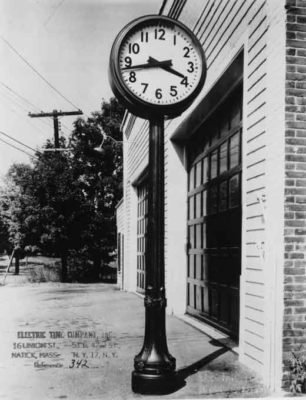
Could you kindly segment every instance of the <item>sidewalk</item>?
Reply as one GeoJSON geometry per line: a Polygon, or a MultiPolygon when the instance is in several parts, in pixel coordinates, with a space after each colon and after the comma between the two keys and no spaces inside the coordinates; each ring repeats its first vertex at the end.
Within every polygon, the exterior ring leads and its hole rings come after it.
{"type": "MultiPolygon", "coordinates": [[[[100,284],[65,284],[57,283],[23,284],[8,276],[7,284],[0,287],[1,320],[0,365],[0,399],[15,400],[76,399],[123,399],[158,398],[154,396],[142,396],[131,391],[131,373],[133,369],[133,358],[142,348],[144,329],[144,311],[143,300],[134,294],[118,291],[114,285],[100,284]],[[28,338],[34,331],[46,338],[28,338]],[[32,346],[50,346],[43,350],[32,346]],[[84,338],[88,334],[96,337],[84,338]]],[[[267,397],[268,393],[254,374],[238,362],[236,354],[222,346],[191,326],[173,316],[167,316],[167,335],[169,351],[176,358],[178,370],[184,373],[186,385],[175,393],[161,397],[167,399],[246,397],[267,397]]]]}

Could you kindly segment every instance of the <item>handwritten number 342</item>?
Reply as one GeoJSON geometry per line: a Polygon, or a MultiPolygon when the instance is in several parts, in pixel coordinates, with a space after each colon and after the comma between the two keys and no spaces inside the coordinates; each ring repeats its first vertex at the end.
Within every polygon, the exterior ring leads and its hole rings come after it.
{"type": "Polygon", "coordinates": [[[78,360],[72,359],[71,361],[71,365],[69,365],[69,368],[89,368],[88,364],[87,366],[87,361],[86,359],[82,359],[78,360]]]}

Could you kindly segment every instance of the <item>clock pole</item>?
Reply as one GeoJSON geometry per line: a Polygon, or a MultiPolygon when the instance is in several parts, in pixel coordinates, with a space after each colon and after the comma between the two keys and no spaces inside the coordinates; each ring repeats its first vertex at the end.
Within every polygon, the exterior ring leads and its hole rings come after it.
{"type": "Polygon", "coordinates": [[[149,139],[149,166],[148,199],[148,220],[146,258],[146,289],[144,302],[145,306],[145,328],[144,343],[141,351],[134,359],[134,370],[132,374],[132,390],[137,393],[150,394],[171,393],[179,383],[175,372],[176,364],[175,358],[168,351],[166,335],[165,312],[166,305],[165,286],[164,249],[164,115],[155,119],[150,120],[149,139]]]}
{"type": "Polygon", "coordinates": [[[204,52],[201,44],[192,31],[180,22],[162,15],[149,15],[133,20],[120,31],[113,44],[110,56],[109,71],[110,84],[115,95],[130,112],[138,117],[148,119],[150,124],[149,135],[149,171],[148,194],[148,224],[145,256],[146,260],[145,325],[144,343],[140,353],[135,356],[132,377],[132,390],[137,393],[148,394],[164,394],[173,392],[183,386],[185,382],[176,371],[176,360],[169,352],[167,344],[165,314],[166,305],[164,251],[164,117],[173,118],[178,116],[190,106],[203,87],[206,76],[206,64],[204,52]],[[170,58],[166,60],[160,60],[157,49],[161,46],[170,58]],[[164,80],[165,74],[176,76],[175,80],[164,80]],[[154,68],[155,74],[144,73],[154,68]],[[156,76],[157,71],[162,75],[160,81],[156,76]]]}

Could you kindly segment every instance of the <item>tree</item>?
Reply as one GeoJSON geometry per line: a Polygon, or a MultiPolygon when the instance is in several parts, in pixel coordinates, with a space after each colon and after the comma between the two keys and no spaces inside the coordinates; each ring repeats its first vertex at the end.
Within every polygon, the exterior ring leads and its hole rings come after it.
{"type": "Polygon", "coordinates": [[[7,244],[8,250],[15,249],[15,274],[19,274],[19,260],[22,254],[21,250],[27,242],[33,241],[32,234],[32,215],[35,210],[35,200],[32,195],[33,183],[33,172],[32,167],[26,164],[14,164],[9,170],[6,176],[6,185],[1,194],[1,218],[4,234],[7,233],[7,244]]]}
{"type": "MultiPolygon", "coordinates": [[[[5,216],[11,242],[16,247],[39,246],[43,253],[62,257],[62,280],[67,281],[67,264],[70,254],[91,262],[95,280],[99,275],[101,260],[106,265],[114,256],[116,241],[115,208],[122,195],[122,148],[120,126],[124,110],[114,98],[109,102],[103,102],[101,111],[93,113],[86,121],[80,118],[75,122],[73,131],[68,142],[61,137],[60,148],[67,146],[73,150],[65,152],[54,151],[37,153],[32,166],[17,164],[12,166],[7,176],[6,195],[7,201],[1,207],[5,216]],[[98,152],[94,150],[103,140],[102,152],[98,152]]],[[[45,148],[53,148],[52,142],[48,141],[45,148]]]]}
{"type": "Polygon", "coordinates": [[[116,233],[115,208],[122,195],[122,140],[120,128],[124,110],[117,100],[113,98],[108,102],[103,102],[101,112],[95,112],[86,122],[80,118],[75,122],[75,128],[71,137],[70,145],[73,149],[72,154],[76,181],[81,182],[83,192],[90,209],[88,230],[84,239],[84,244],[93,262],[96,278],[99,271],[102,260],[105,265],[112,260],[116,246],[116,233]],[[102,145],[99,153],[92,150],[101,144],[102,140],[102,145]]]}
{"type": "MultiPolygon", "coordinates": [[[[67,259],[69,250],[78,249],[82,246],[82,230],[86,230],[88,209],[81,186],[74,176],[74,169],[72,160],[68,152],[45,152],[38,155],[38,160],[34,161],[35,180],[35,186],[33,189],[33,194],[38,205],[38,213],[36,213],[36,227],[39,234],[39,243],[41,248],[45,253],[60,256],[62,263],[62,280],[67,281],[67,259]]],[[[61,138],[61,147],[65,147],[65,141],[61,138]]],[[[49,141],[47,148],[52,146],[49,141]]]]}
{"type": "Polygon", "coordinates": [[[9,251],[10,246],[9,237],[8,228],[3,218],[0,213],[0,254],[5,253],[3,252],[9,251]]]}

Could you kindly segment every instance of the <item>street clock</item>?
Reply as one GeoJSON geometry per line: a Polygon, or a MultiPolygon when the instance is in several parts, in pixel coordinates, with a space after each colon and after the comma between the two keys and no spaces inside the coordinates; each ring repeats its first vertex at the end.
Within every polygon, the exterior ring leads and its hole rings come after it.
{"type": "Polygon", "coordinates": [[[193,33],[181,23],[164,16],[150,15],[135,20],[123,28],[114,41],[110,57],[109,74],[112,90],[120,102],[133,114],[149,120],[149,150],[147,224],[147,243],[145,257],[146,261],[145,324],[144,344],[140,352],[134,359],[134,370],[132,374],[132,390],[137,393],[150,394],[164,394],[176,391],[182,380],[175,371],[176,365],[174,357],[169,353],[166,340],[165,313],[166,304],[164,275],[164,189],[165,185],[164,178],[164,121],[165,117],[173,118],[179,115],[190,106],[203,87],[206,76],[206,64],[202,46],[193,33]]]}
{"type": "Polygon", "coordinates": [[[150,119],[159,116],[175,117],[183,112],[192,102],[202,89],[206,75],[206,64],[203,49],[197,38],[190,30],[180,22],[164,16],[149,15],[135,20],[125,26],[115,39],[111,52],[109,69],[111,86],[115,95],[134,115],[150,119]]]}

